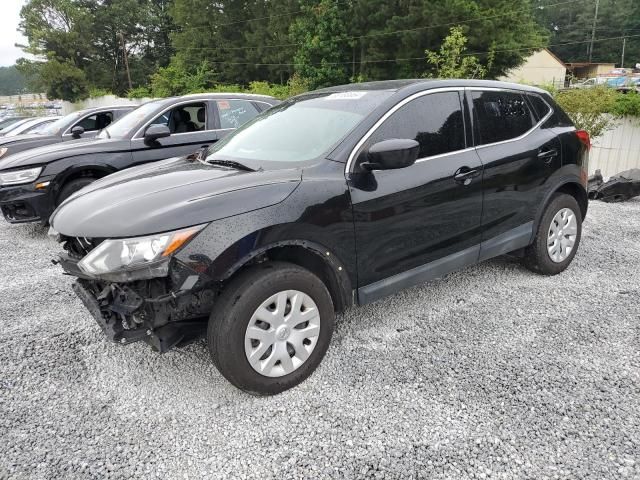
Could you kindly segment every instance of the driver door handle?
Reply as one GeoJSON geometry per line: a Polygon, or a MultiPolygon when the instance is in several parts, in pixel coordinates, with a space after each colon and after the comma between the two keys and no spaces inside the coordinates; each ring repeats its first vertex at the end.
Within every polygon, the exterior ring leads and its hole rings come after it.
{"type": "Polygon", "coordinates": [[[480,170],[476,169],[471,169],[468,167],[462,167],[456,171],[454,175],[454,179],[456,182],[464,184],[465,186],[470,184],[472,180],[480,175],[480,170]]]}

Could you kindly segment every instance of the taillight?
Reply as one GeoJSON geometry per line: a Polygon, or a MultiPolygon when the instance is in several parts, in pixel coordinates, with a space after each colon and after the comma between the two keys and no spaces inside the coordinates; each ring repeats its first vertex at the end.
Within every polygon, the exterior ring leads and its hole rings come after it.
{"type": "Polygon", "coordinates": [[[584,130],[576,130],[576,135],[578,138],[589,151],[591,148],[591,143],[590,136],[588,132],[584,130]]]}

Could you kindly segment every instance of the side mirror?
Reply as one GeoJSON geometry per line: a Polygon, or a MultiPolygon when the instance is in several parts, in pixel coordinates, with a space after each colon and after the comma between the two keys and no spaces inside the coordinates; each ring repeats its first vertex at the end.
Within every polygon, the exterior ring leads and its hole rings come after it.
{"type": "Polygon", "coordinates": [[[369,171],[376,170],[387,170],[405,168],[414,164],[418,157],[420,146],[417,141],[409,139],[390,139],[375,144],[370,147],[367,153],[367,161],[360,164],[362,168],[369,171]]]}
{"type": "Polygon", "coordinates": [[[83,127],[78,125],[75,125],[71,130],[72,137],[75,139],[79,139],[85,131],[83,127]]]}
{"type": "Polygon", "coordinates": [[[145,131],[144,138],[145,141],[150,142],[157,140],[161,138],[169,137],[171,134],[169,127],[166,125],[158,124],[149,126],[145,131]]]}

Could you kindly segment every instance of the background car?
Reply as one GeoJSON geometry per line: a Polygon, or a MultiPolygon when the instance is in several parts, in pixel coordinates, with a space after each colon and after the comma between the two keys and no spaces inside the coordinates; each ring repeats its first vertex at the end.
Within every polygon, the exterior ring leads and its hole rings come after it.
{"type": "Polygon", "coordinates": [[[87,139],[95,137],[100,130],[121,118],[134,109],[136,105],[118,105],[80,110],[59,118],[42,129],[37,134],[24,134],[13,137],[0,137],[0,169],[2,165],[2,160],[11,155],[22,151],[71,140],[83,138],[87,139]]]}
{"type": "Polygon", "coordinates": [[[23,120],[27,118],[28,117],[22,116],[14,116],[10,117],[6,117],[0,120],[0,133],[5,129],[14,124],[23,120]]]}
{"type": "MultiPolygon", "coordinates": [[[[258,95],[217,93],[213,94],[198,94],[157,100],[146,103],[102,130],[96,139],[82,142],[67,142],[17,153],[0,159],[0,207],[7,221],[15,223],[40,221],[46,223],[54,208],[75,192],[99,178],[129,167],[172,157],[187,155],[212,144],[257,115],[280,102],[272,97],[258,95]]],[[[77,127],[66,127],[71,130],[77,127]]]]}
{"type": "Polygon", "coordinates": [[[7,137],[13,137],[24,134],[35,133],[42,130],[48,125],[56,121],[56,118],[48,117],[32,117],[19,122],[18,122],[10,126],[6,129],[0,132],[0,136],[7,137]]]}

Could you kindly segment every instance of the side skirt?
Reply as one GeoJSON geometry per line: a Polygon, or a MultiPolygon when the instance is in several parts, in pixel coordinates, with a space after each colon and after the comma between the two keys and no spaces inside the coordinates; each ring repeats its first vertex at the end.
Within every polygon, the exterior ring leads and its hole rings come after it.
{"type": "Polygon", "coordinates": [[[422,283],[439,278],[451,272],[477,263],[481,245],[477,245],[434,261],[365,286],[358,289],[358,301],[361,305],[373,302],[381,298],[422,283]]]}

